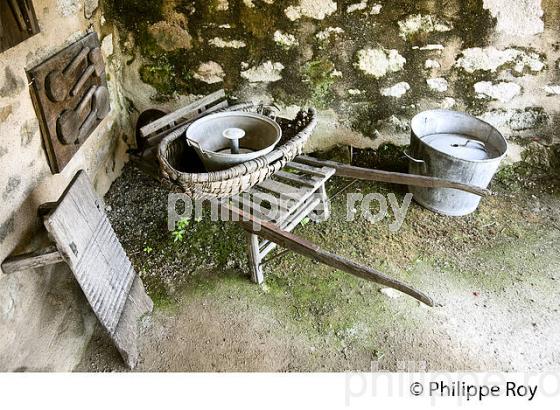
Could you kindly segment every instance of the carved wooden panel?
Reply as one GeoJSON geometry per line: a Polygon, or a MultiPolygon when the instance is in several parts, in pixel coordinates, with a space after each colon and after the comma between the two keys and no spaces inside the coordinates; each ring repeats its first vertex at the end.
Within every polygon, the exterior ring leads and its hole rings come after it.
{"type": "Polygon", "coordinates": [[[59,173],[72,158],[89,136],[111,109],[107,87],[104,63],[97,34],[94,31],[27,72],[31,85],[31,92],[37,115],[40,121],[44,143],[52,173],[59,173]]]}

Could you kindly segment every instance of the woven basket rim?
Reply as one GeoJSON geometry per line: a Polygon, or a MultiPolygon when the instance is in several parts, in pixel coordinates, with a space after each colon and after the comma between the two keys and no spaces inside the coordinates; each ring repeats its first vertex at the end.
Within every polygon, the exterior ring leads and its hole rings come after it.
{"type": "MultiPolygon", "coordinates": [[[[183,136],[186,129],[193,123],[190,122],[172,132],[162,140],[158,148],[157,155],[162,170],[170,179],[175,180],[180,179],[183,184],[189,182],[195,184],[224,181],[250,174],[268,166],[282,159],[291,153],[297,154],[298,146],[304,144],[311,134],[317,123],[316,112],[316,108],[310,107],[306,111],[300,110],[306,112],[309,118],[307,124],[290,139],[280,146],[278,146],[271,152],[265,155],[224,170],[198,173],[191,173],[179,171],[171,165],[167,159],[166,154],[170,143],[183,136]]],[[[208,115],[220,112],[231,111],[251,111],[255,112],[262,111],[264,107],[261,105],[256,105],[252,103],[242,103],[209,113],[208,115]]],[[[269,112],[267,116],[272,117],[269,112]]]]}

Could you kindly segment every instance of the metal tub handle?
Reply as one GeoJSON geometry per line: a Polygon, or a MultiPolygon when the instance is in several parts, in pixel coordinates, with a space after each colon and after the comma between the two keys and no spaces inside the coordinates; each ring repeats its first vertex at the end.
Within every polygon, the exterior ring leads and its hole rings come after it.
{"type": "Polygon", "coordinates": [[[412,157],[405,149],[403,152],[404,156],[408,158],[411,161],[420,164],[425,164],[425,162],[424,160],[420,160],[412,157]]]}
{"type": "Polygon", "coordinates": [[[189,138],[186,138],[187,142],[187,144],[196,148],[203,154],[206,154],[205,150],[202,148],[198,141],[193,140],[189,138]]]}

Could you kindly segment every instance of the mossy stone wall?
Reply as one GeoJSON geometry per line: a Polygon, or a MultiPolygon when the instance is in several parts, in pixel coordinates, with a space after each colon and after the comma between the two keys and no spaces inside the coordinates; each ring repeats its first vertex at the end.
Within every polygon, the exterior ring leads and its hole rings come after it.
{"type": "Polygon", "coordinates": [[[444,3],[432,0],[205,0],[104,0],[105,16],[120,38],[120,51],[127,62],[123,66],[138,83],[130,82],[128,95],[139,111],[149,104],[173,106],[223,87],[234,97],[273,102],[293,112],[294,106],[313,105],[321,110],[321,126],[309,145],[310,150],[341,144],[374,148],[385,142],[404,144],[408,142],[408,122],[420,110],[439,107],[468,111],[496,124],[514,144],[510,159],[517,160],[528,136],[553,145],[560,125],[560,75],[560,0],[512,2],[505,0],[451,0],[444,3]]]}

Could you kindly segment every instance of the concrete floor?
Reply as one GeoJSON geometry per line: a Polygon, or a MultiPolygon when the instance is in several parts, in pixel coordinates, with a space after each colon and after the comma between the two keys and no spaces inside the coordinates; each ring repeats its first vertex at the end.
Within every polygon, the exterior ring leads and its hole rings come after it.
{"type": "MultiPolygon", "coordinates": [[[[383,294],[378,286],[291,253],[270,262],[265,268],[266,284],[261,287],[249,283],[242,233],[236,225],[193,221],[183,242],[174,243],[166,227],[167,191],[128,165],[122,177],[114,184],[106,199],[114,228],[157,305],[154,314],[142,323],[140,371],[340,371],[368,369],[450,371],[470,370],[533,371],[560,370],[560,190],[554,177],[521,178],[514,168],[502,170],[491,187],[497,194],[484,199],[478,211],[464,218],[451,218],[434,214],[412,203],[402,228],[394,234],[387,228],[392,218],[372,225],[359,216],[354,222],[345,222],[346,192],[394,192],[401,202],[405,191],[397,186],[359,182],[334,196],[351,181],[335,178],[328,184],[333,203],[333,215],[328,222],[297,227],[295,233],[336,252],[379,269],[430,294],[438,304],[431,309],[402,294],[395,298],[383,294]]],[[[114,348],[99,326],[77,371],[125,371],[114,348]]]]}

